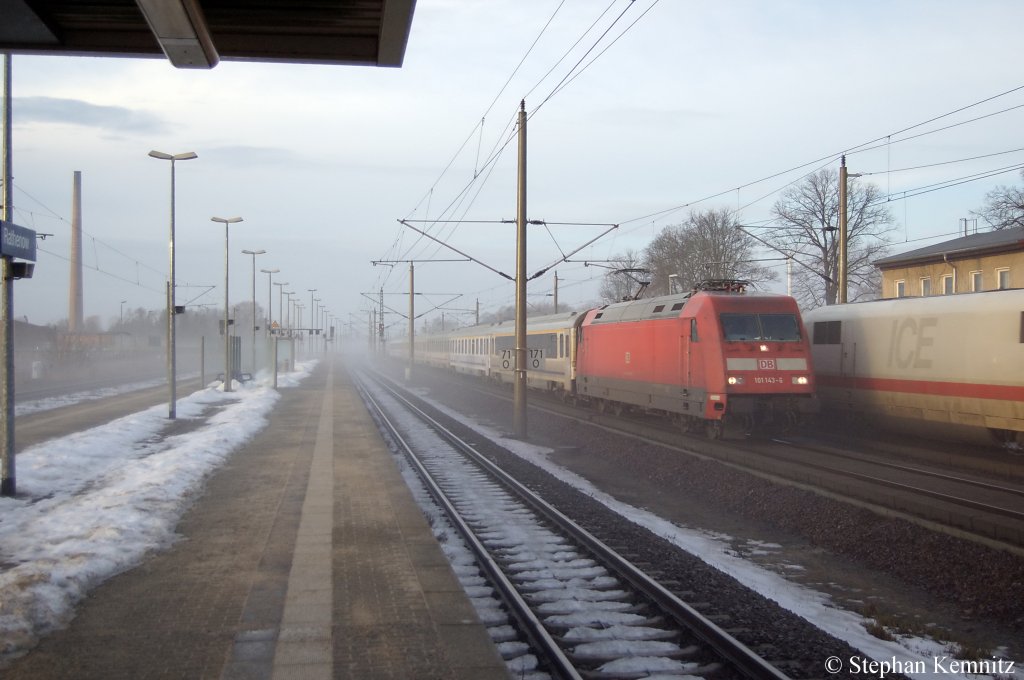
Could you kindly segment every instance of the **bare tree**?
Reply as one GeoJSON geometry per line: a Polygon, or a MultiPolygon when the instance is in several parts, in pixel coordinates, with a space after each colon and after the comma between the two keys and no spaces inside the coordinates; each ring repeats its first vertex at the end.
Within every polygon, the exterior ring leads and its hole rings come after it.
{"type": "MultiPolygon", "coordinates": [[[[839,171],[826,168],[809,175],[801,184],[788,188],[772,208],[772,212],[779,224],[763,235],[764,240],[803,264],[793,269],[793,294],[804,307],[815,307],[836,302],[838,298],[839,212],[839,171]]],[[[880,289],[880,274],[872,262],[887,253],[887,235],[893,230],[893,219],[877,187],[850,178],[847,199],[847,276],[849,284],[848,300],[865,299],[877,295],[880,289]]]]}
{"type": "Polygon", "coordinates": [[[629,249],[624,253],[614,256],[608,266],[610,270],[603,278],[600,286],[599,293],[602,301],[608,303],[632,299],[641,287],[637,277],[649,282],[649,274],[638,274],[635,270],[644,268],[641,254],[629,249]]]}
{"type": "MultiPolygon", "coordinates": [[[[980,217],[995,230],[1017,227],[1024,227],[1024,188],[1012,186],[1004,186],[1000,185],[986,194],[984,207],[971,213],[980,217]]],[[[1024,169],[1020,175],[1024,180],[1024,169]]]]}
{"type": "Polygon", "coordinates": [[[756,263],[752,256],[757,243],[746,233],[737,227],[734,214],[726,209],[712,209],[705,211],[692,211],[684,224],[666,227],[651,243],[645,251],[645,261],[652,274],[652,289],[655,294],[666,294],[672,292],[672,280],[679,282],[675,291],[688,291],[700,282],[710,279],[744,279],[756,284],[776,279],[775,271],[756,263]]]}

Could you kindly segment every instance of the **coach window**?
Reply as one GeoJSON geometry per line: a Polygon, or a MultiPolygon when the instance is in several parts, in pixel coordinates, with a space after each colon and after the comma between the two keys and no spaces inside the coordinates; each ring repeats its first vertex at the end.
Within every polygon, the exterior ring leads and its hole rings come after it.
{"type": "Polygon", "coordinates": [[[905,297],[906,294],[905,289],[905,280],[896,280],[895,283],[895,297],[900,298],[905,297]]]}
{"type": "Polygon", "coordinates": [[[955,292],[954,287],[954,278],[952,274],[947,275],[943,275],[941,278],[941,287],[943,295],[950,295],[955,292]]]}
{"type": "Polygon", "coordinates": [[[982,275],[982,271],[970,271],[971,291],[974,292],[979,292],[983,290],[982,275]]]}
{"type": "Polygon", "coordinates": [[[837,345],[841,343],[841,320],[833,320],[831,321],[814,322],[813,327],[813,344],[818,345],[837,345]]]}
{"type": "Polygon", "coordinates": [[[1000,268],[995,270],[998,285],[998,289],[1002,290],[1010,287],[1010,272],[1009,268],[1000,268]]]}
{"type": "Polygon", "coordinates": [[[931,296],[931,281],[930,277],[924,277],[920,279],[920,292],[921,296],[931,296]]]}

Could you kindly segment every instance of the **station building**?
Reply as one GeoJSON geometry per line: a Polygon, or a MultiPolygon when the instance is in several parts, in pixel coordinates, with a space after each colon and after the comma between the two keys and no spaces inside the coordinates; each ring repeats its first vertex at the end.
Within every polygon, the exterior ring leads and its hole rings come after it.
{"type": "Polygon", "coordinates": [[[1018,227],[973,234],[877,260],[873,263],[881,270],[882,282],[881,298],[940,295],[1001,289],[1024,286],[1024,228],[1018,227]]]}

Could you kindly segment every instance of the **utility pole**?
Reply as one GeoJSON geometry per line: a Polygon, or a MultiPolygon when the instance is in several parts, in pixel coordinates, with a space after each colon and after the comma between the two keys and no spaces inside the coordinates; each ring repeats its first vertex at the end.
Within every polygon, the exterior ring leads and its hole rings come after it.
{"type": "Polygon", "coordinates": [[[556,315],[559,311],[558,288],[558,283],[559,279],[556,271],[554,274],[554,287],[553,292],[554,312],[556,315]]]}
{"type": "Polygon", "coordinates": [[[517,251],[516,256],[515,339],[514,418],[514,433],[516,437],[525,440],[527,436],[527,352],[526,313],[527,204],[527,146],[525,101],[522,101],[518,117],[519,131],[518,150],[517,197],[517,251]]]}
{"type": "MultiPolygon", "coordinates": [[[[13,259],[5,255],[0,258],[0,354],[0,371],[2,375],[0,382],[0,452],[0,496],[14,496],[16,492],[15,449],[15,417],[13,325],[13,259]]],[[[9,52],[4,54],[4,92],[2,130],[3,218],[4,223],[13,222],[12,157],[12,56],[9,52]]]]}
{"type": "Polygon", "coordinates": [[[410,288],[409,297],[409,312],[408,341],[409,345],[408,352],[408,364],[406,368],[405,374],[407,382],[411,381],[412,377],[415,357],[415,308],[414,301],[415,297],[414,274],[414,264],[411,260],[409,263],[409,284],[410,288]]]}
{"type": "Polygon", "coordinates": [[[383,288],[381,286],[379,296],[379,312],[377,317],[378,339],[378,351],[383,353],[384,349],[384,295],[383,288]]]}
{"type": "MultiPolygon", "coordinates": [[[[411,380],[415,361],[415,310],[414,299],[416,294],[414,280],[414,262],[457,262],[466,260],[434,259],[414,260],[375,260],[370,262],[375,266],[379,265],[390,266],[401,263],[407,263],[409,267],[409,295],[408,318],[409,323],[408,334],[409,347],[408,352],[408,364],[405,371],[406,381],[411,380]]],[[[381,323],[381,334],[383,338],[384,293],[382,287],[380,291],[381,323]]]]}
{"type": "Polygon", "coordinates": [[[837,302],[841,304],[847,303],[847,290],[848,282],[847,259],[848,255],[847,248],[847,169],[844,154],[841,158],[841,164],[839,174],[839,228],[838,261],[838,287],[837,302]]]}

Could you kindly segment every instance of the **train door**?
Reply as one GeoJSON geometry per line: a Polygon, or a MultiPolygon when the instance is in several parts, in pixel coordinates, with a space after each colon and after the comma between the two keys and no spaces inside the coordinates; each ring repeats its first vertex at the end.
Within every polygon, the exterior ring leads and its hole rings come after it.
{"type": "Polygon", "coordinates": [[[682,387],[690,384],[690,352],[691,350],[689,333],[683,333],[679,339],[679,374],[682,387]]]}
{"type": "Polygon", "coordinates": [[[696,318],[683,319],[682,329],[680,344],[680,381],[684,390],[684,394],[687,394],[694,384],[700,381],[703,374],[702,366],[700,362],[700,353],[698,323],[696,318]]]}

